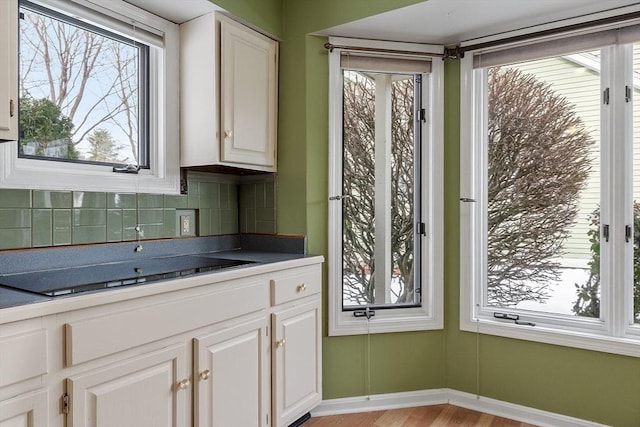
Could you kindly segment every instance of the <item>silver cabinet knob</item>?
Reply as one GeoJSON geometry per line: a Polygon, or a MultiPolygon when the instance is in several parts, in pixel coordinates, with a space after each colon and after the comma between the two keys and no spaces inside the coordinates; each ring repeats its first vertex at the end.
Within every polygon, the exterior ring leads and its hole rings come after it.
{"type": "Polygon", "coordinates": [[[297,289],[296,287],[298,293],[302,292],[306,290],[306,284],[304,283],[301,284],[297,286],[297,289]]]}
{"type": "Polygon", "coordinates": [[[231,138],[233,135],[233,131],[231,130],[226,130],[224,134],[225,134],[225,138],[231,138]]]}
{"type": "Polygon", "coordinates": [[[285,339],[283,337],[283,339],[276,341],[276,347],[278,348],[283,347],[285,343],[285,339]]]}

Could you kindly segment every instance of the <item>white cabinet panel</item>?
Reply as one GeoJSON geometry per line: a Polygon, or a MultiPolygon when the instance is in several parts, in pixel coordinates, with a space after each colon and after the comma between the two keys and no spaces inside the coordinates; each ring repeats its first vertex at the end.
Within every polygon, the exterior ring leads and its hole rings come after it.
{"type": "Polygon", "coordinates": [[[185,167],[194,166],[228,166],[243,169],[276,172],[278,49],[277,42],[222,15],[207,14],[180,25],[181,43],[181,80],[181,165],[185,167]]]}
{"type": "Polygon", "coordinates": [[[275,166],[276,117],[277,43],[270,39],[229,20],[221,20],[221,93],[222,99],[221,118],[222,160],[227,162],[268,166],[275,166]]]}
{"type": "Polygon", "coordinates": [[[188,362],[184,345],[170,347],[154,353],[118,362],[108,366],[82,374],[76,375],[67,380],[67,387],[70,399],[70,415],[68,419],[68,427],[186,427],[189,423],[189,406],[191,390],[189,378],[188,362]]]}
{"type": "Polygon", "coordinates": [[[321,402],[321,305],[319,295],[307,302],[288,309],[276,311],[273,315],[273,349],[272,353],[273,377],[272,407],[275,427],[285,427],[321,402]]]}
{"type": "Polygon", "coordinates": [[[195,416],[198,427],[261,426],[268,426],[269,400],[268,345],[266,313],[260,318],[245,322],[195,339],[195,354],[194,377],[197,382],[195,387],[197,407],[195,416]]]}
{"type": "Polygon", "coordinates": [[[4,337],[0,337],[0,387],[19,382],[31,378],[46,374],[48,370],[47,335],[46,330],[39,329],[34,331],[28,331],[24,333],[4,337]]]}
{"type": "Polygon", "coordinates": [[[34,392],[25,394],[0,402],[0,427],[45,427],[49,426],[48,415],[48,394],[46,390],[41,390],[34,392]]]}

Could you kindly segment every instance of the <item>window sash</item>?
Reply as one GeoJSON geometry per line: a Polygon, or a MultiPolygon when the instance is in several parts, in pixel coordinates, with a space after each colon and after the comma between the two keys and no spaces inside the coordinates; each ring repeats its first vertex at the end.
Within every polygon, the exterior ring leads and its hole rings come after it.
{"type": "MultiPolygon", "coordinates": [[[[150,50],[148,45],[116,33],[109,29],[98,27],[93,24],[47,7],[25,0],[19,0],[20,11],[24,9],[65,25],[76,27],[82,31],[92,32],[105,39],[112,39],[120,43],[136,49],[138,58],[137,65],[136,84],[137,104],[136,112],[137,120],[137,130],[136,134],[137,142],[137,165],[142,168],[149,169],[149,116],[148,112],[149,104],[149,60],[150,50]]],[[[119,166],[123,163],[103,161],[95,161],[84,159],[72,159],[64,157],[45,156],[21,153],[18,157],[27,159],[57,161],[73,163],[119,166]]],[[[96,127],[102,127],[102,122],[96,127]]]]}
{"type": "MultiPolygon", "coordinates": [[[[374,239],[373,262],[375,266],[373,273],[375,288],[375,301],[364,304],[344,304],[345,283],[343,269],[343,311],[359,310],[366,306],[378,309],[385,309],[421,306],[421,263],[416,261],[421,259],[421,236],[417,234],[416,223],[422,222],[421,213],[420,153],[421,139],[419,116],[421,107],[422,75],[410,75],[403,73],[377,73],[363,77],[373,81],[375,95],[374,152],[373,190],[374,210],[371,214],[375,233],[372,233],[374,239]],[[392,193],[392,153],[393,147],[392,124],[393,120],[392,101],[393,82],[398,75],[413,79],[413,139],[411,143],[413,152],[411,174],[412,193],[411,224],[411,252],[413,259],[413,271],[409,280],[413,281],[412,301],[391,303],[392,279],[394,266],[393,251],[393,223],[389,211],[393,204],[392,193]]],[[[345,255],[345,235],[347,215],[346,208],[354,203],[358,203],[360,198],[353,194],[347,194],[350,198],[343,200],[341,213],[343,237],[343,260],[345,255]]],[[[348,147],[342,143],[343,158],[347,158],[348,147]]],[[[347,179],[343,159],[342,179],[343,184],[347,179]]]]}
{"type": "MultiPolygon", "coordinates": [[[[461,263],[461,329],[465,330],[637,356],[639,349],[640,325],[633,323],[633,245],[624,243],[623,234],[625,225],[633,224],[632,202],[632,105],[623,100],[620,94],[614,96],[609,106],[601,106],[602,130],[601,224],[609,224],[612,233],[618,233],[612,245],[603,245],[601,255],[601,320],[518,310],[487,307],[484,292],[486,281],[486,196],[486,137],[484,133],[487,118],[486,67],[550,56],[552,50],[538,50],[534,47],[532,54],[525,57],[526,49],[503,49],[494,56],[482,57],[483,53],[466,56],[462,61],[461,83],[463,96],[461,108],[461,198],[477,201],[461,203],[461,259],[469,259],[470,263],[461,263]],[[521,315],[521,320],[534,322],[536,327],[520,326],[496,320],[493,316],[496,311],[521,315]]],[[[631,46],[618,44],[612,47],[603,47],[602,88],[618,88],[634,84],[630,64],[631,46]]],[[[554,52],[568,54],[585,48],[585,44],[571,45],[566,38],[552,44],[563,48],[554,52]]],[[[625,42],[640,40],[639,26],[618,33],[624,35],[625,42]]]]}
{"type": "MultiPolygon", "coordinates": [[[[369,322],[364,318],[355,318],[352,312],[342,312],[342,240],[341,203],[335,199],[342,195],[342,146],[342,70],[340,66],[340,49],[335,48],[329,56],[329,85],[330,89],[329,108],[329,195],[333,200],[328,201],[329,217],[329,248],[328,259],[329,281],[329,312],[328,319],[330,336],[441,329],[443,325],[442,218],[442,174],[443,148],[442,144],[443,104],[443,88],[442,81],[444,67],[441,60],[432,62],[432,73],[423,79],[423,104],[427,109],[426,121],[420,124],[423,133],[420,162],[423,166],[421,208],[427,228],[427,236],[423,237],[423,255],[416,262],[420,262],[423,273],[422,282],[422,306],[379,310],[369,322]]],[[[378,42],[362,40],[357,41],[332,38],[329,43],[358,45],[375,48],[378,42]]],[[[383,48],[401,50],[415,49],[416,44],[399,44],[384,41],[383,48]]],[[[420,49],[434,49],[419,44],[420,49]]]]}
{"type": "MultiPolygon", "coordinates": [[[[149,92],[149,139],[151,143],[148,154],[150,169],[141,170],[138,175],[113,173],[112,166],[93,165],[18,158],[17,141],[0,144],[0,188],[25,188],[51,190],[138,192],[178,194],[180,190],[179,148],[179,129],[176,121],[169,118],[178,116],[179,34],[177,25],[120,0],[113,0],[103,7],[87,0],[30,0],[46,7],[74,15],[74,7],[81,5],[88,10],[103,9],[110,12],[106,16],[127,17],[126,22],[136,22],[135,28],[153,29],[153,33],[161,35],[162,43],[150,43],[149,68],[149,92]]],[[[135,31],[132,39],[145,42],[144,37],[138,37],[139,31],[135,31]]],[[[88,17],[98,26],[102,25],[100,18],[88,17]]]]}

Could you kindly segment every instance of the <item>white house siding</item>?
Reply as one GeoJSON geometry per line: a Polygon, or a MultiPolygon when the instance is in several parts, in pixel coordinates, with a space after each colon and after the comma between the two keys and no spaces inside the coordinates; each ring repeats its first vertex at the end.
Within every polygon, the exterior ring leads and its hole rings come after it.
{"type": "Polygon", "coordinates": [[[570,103],[574,105],[575,111],[581,118],[594,141],[591,150],[591,170],[585,188],[581,193],[578,211],[576,218],[564,247],[566,258],[580,260],[577,265],[584,265],[590,257],[590,245],[587,233],[590,227],[590,216],[597,208],[599,204],[600,182],[600,104],[601,96],[599,71],[587,68],[567,59],[559,58],[551,58],[519,64],[512,66],[526,73],[535,75],[539,80],[550,84],[553,90],[567,99],[570,103]]]}

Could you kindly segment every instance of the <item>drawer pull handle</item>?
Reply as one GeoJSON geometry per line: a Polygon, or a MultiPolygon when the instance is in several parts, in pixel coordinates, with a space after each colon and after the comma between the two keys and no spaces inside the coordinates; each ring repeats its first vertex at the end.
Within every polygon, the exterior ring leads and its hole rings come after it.
{"type": "Polygon", "coordinates": [[[179,390],[183,390],[187,389],[190,385],[191,383],[189,379],[185,379],[179,382],[178,381],[177,387],[179,390]]]}
{"type": "Polygon", "coordinates": [[[276,341],[276,347],[278,348],[283,347],[285,343],[285,339],[283,337],[283,339],[276,341]]]}
{"type": "Polygon", "coordinates": [[[209,379],[210,377],[210,370],[204,370],[206,371],[202,371],[199,375],[201,380],[205,381],[209,379]]]}
{"type": "Polygon", "coordinates": [[[297,291],[298,293],[302,292],[306,290],[306,284],[304,283],[301,284],[297,286],[297,291]]]}

